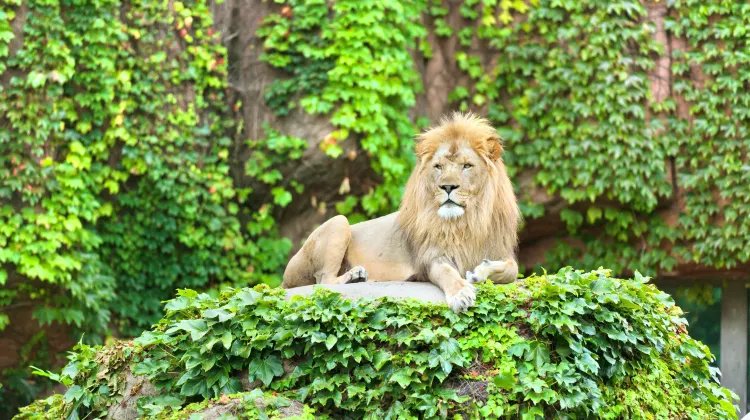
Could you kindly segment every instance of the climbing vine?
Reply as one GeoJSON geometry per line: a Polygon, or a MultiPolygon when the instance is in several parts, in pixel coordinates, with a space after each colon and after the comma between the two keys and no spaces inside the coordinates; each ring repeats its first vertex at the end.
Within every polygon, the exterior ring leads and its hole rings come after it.
{"type": "Polygon", "coordinates": [[[648,279],[637,273],[632,280],[612,278],[607,270],[584,272],[565,268],[554,274],[534,276],[509,285],[480,284],[477,305],[458,315],[448,310],[447,305],[395,299],[375,300],[371,299],[349,300],[327,289],[318,289],[314,294],[286,299],[283,289],[271,289],[264,285],[228,291],[215,298],[187,289],[165,304],[166,317],[135,340],[97,348],[79,344],[60,374],[42,371],[36,373],[62,382],[69,388],[63,397],[39,402],[22,410],[21,419],[41,419],[47,409],[73,418],[96,417],[117,406],[131,383],[157,387],[158,395],[130,393],[137,401],[138,413],[155,418],[217,401],[271,393],[307,404],[314,418],[469,418],[476,419],[603,418],[607,419],[698,418],[736,419],[735,396],[718,384],[709,348],[687,336],[682,312],[666,294],[647,284],[648,279]]]}
{"type": "MultiPolygon", "coordinates": [[[[679,1],[667,5],[666,30],[669,38],[686,40],[683,50],[656,41],[656,28],[643,1],[467,0],[456,6],[464,23],[453,28],[446,19],[450,7],[439,0],[402,5],[407,23],[424,13],[431,17],[431,29],[439,39],[456,38],[461,46],[455,57],[456,65],[470,77],[472,83],[456,87],[448,96],[458,109],[483,109],[500,129],[508,145],[506,159],[513,176],[526,169],[534,172],[534,183],[568,203],[558,216],[567,227],[566,238],[546,254],[545,266],[554,267],[574,263],[592,268],[604,265],[620,271],[631,265],[651,272],[672,270],[679,262],[693,262],[720,269],[750,261],[750,252],[743,246],[749,235],[746,200],[748,108],[746,95],[747,87],[748,6],[742,2],[720,1],[708,2],[679,1]],[[660,82],[668,85],[669,95],[656,101],[649,76],[655,73],[657,58],[666,56],[672,61],[671,78],[660,82]],[[679,221],[666,220],[659,214],[666,202],[680,207],[679,221]],[[678,109],[678,99],[686,102],[678,109]]],[[[317,1],[291,1],[277,14],[270,15],[260,33],[265,39],[267,61],[295,76],[318,81],[313,90],[302,83],[300,104],[311,113],[333,113],[332,122],[341,129],[321,144],[335,158],[342,152],[336,148],[337,140],[350,134],[377,133],[377,138],[365,136],[361,145],[372,153],[373,168],[386,176],[382,188],[397,192],[390,180],[402,181],[402,167],[389,165],[397,151],[382,140],[396,138],[391,144],[409,144],[409,129],[394,130],[402,124],[421,88],[412,78],[414,61],[405,54],[392,53],[378,34],[396,34],[403,51],[417,48],[429,59],[430,47],[421,28],[404,32],[399,20],[371,18],[394,6],[389,3],[352,5],[338,1],[333,7],[317,1]],[[380,69],[399,68],[400,80],[371,77],[370,60],[382,53],[380,69]],[[391,103],[383,93],[402,91],[399,112],[388,112],[391,103]],[[391,128],[389,136],[368,127],[391,128]],[[382,119],[370,110],[382,110],[382,119]]],[[[377,189],[361,201],[368,215],[393,209],[377,189]]],[[[529,223],[545,215],[543,206],[522,195],[522,209],[529,223]]],[[[268,103],[295,104],[288,89],[282,97],[275,88],[267,90],[268,103]]],[[[348,197],[337,209],[346,213],[356,208],[357,201],[348,197]]]]}
{"type": "MultiPolygon", "coordinates": [[[[266,17],[258,33],[264,40],[264,61],[288,75],[270,84],[263,99],[281,117],[295,108],[329,117],[335,129],[318,144],[331,159],[367,155],[377,182],[365,186],[363,196],[347,195],[335,208],[355,221],[394,210],[413,162],[412,137],[426,123],[414,106],[423,86],[413,55],[432,56],[428,33],[459,42],[454,63],[472,80],[448,93],[455,108],[481,110],[499,127],[507,144],[506,160],[513,178],[524,170],[534,172],[534,184],[568,204],[558,215],[569,231],[547,255],[544,266],[610,267],[618,273],[634,267],[649,273],[671,270],[680,262],[692,262],[719,269],[749,262],[748,164],[750,8],[745,2],[680,0],[668,3],[665,24],[668,46],[655,40],[656,29],[643,2],[624,0],[467,0],[456,6],[437,0],[360,2],[356,1],[288,0],[266,17]],[[669,95],[658,103],[652,95],[650,76],[663,56],[670,58],[669,95]],[[680,209],[678,220],[663,219],[664,202],[680,209]],[[463,23],[453,28],[446,17],[457,6],[463,23]],[[358,149],[344,151],[342,141],[355,138],[358,149]]],[[[68,325],[94,343],[113,329],[135,335],[160,317],[160,302],[171,297],[174,289],[263,282],[275,285],[292,243],[278,236],[273,214],[303,192],[301,183],[283,179],[279,165],[302,156],[308,142],[266,125],[263,138],[244,139],[238,103],[232,103],[227,92],[227,54],[212,26],[211,10],[205,1],[123,3],[118,0],[2,0],[0,6],[0,332],[9,325],[8,309],[32,302],[39,322],[68,325]],[[235,145],[245,144],[252,151],[243,168],[250,184],[238,186],[230,173],[235,145]]],[[[24,346],[24,364],[45,358],[44,331],[24,346]]],[[[545,208],[521,193],[522,208],[529,224],[544,216],[545,208]]]]}
{"type": "MultiPolygon", "coordinates": [[[[630,265],[652,272],[672,269],[680,260],[721,268],[750,260],[749,252],[741,246],[748,238],[746,194],[748,109],[745,94],[748,72],[738,71],[747,61],[748,6],[737,2],[713,2],[705,7],[697,2],[675,2],[665,24],[669,36],[687,38],[686,50],[672,50],[655,40],[656,26],[649,20],[647,8],[639,1],[538,1],[529,8],[524,2],[483,2],[481,7],[460,9],[464,18],[477,20],[475,38],[488,44],[502,59],[487,69],[478,57],[460,51],[456,56],[457,65],[470,75],[475,85],[458,87],[450,97],[463,108],[488,104],[488,115],[497,123],[509,144],[508,162],[515,170],[534,169],[536,184],[563,198],[568,205],[559,215],[568,228],[568,236],[578,240],[578,247],[565,240],[548,253],[544,264],[552,267],[572,263],[594,268],[603,265],[619,271],[630,265]],[[687,103],[678,111],[674,95],[655,103],[648,74],[655,71],[655,58],[672,53],[674,82],[669,93],[683,96],[687,103]],[[659,203],[677,199],[681,214],[677,223],[664,221],[658,210],[659,203]],[[691,68],[706,76],[704,81],[686,74],[691,68]]],[[[527,200],[522,207],[530,222],[543,215],[544,208],[527,200]]],[[[461,37],[465,47],[473,41],[469,35],[461,37]]],[[[480,3],[467,0],[465,7],[480,3]]]]}
{"type": "Polygon", "coordinates": [[[329,5],[324,0],[291,0],[278,12],[267,16],[258,34],[264,37],[265,59],[270,65],[286,70],[292,77],[272,84],[266,92],[266,101],[282,115],[291,107],[300,106],[307,112],[315,114],[331,114],[331,122],[337,129],[320,142],[321,148],[334,159],[344,153],[338,143],[353,135],[370,159],[373,170],[382,178],[380,183],[373,187],[360,199],[351,195],[339,209],[354,209],[357,203],[368,216],[394,210],[398,206],[402,188],[413,164],[412,141],[415,129],[408,111],[415,103],[415,94],[421,90],[421,77],[414,67],[410,51],[416,39],[427,34],[418,19],[425,6],[423,1],[408,2],[392,1],[364,2],[353,0],[338,1],[329,5]],[[292,94],[301,95],[299,101],[292,100],[292,94]]]}
{"type": "MultiPolygon", "coordinates": [[[[662,241],[674,239],[674,234],[657,218],[649,216],[655,209],[660,199],[668,198],[673,192],[667,173],[667,157],[674,146],[664,138],[657,119],[647,117],[650,84],[647,75],[655,66],[653,57],[664,53],[664,47],[653,39],[654,27],[646,21],[646,10],[642,4],[629,2],[566,2],[559,8],[542,1],[522,23],[517,23],[512,31],[487,31],[479,36],[489,36],[495,46],[510,59],[497,65],[498,76],[493,87],[512,96],[505,106],[491,107],[490,114],[508,134],[512,161],[520,167],[529,167],[538,170],[534,180],[553,194],[557,193],[571,205],[559,214],[570,233],[584,241],[586,251],[582,259],[583,265],[606,265],[618,271],[629,264],[637,267],[671,269],[676,263],[675,258],[660,249],[662,241]],[[614,205],[591,205],[597,201],[615,201],[614,205]],[[510,128],[514,121],[521,130],[510,128]],[[651,246],[645,253],[644,241],[651,246]]],[[[575,256],[571,247],[560,244],[547,263],[554,266],[575,256]]]]}
{"type": "Polygon", "coordinates": [[[684,47],[673,51],[672,72],[675,76],[674,91],[686,101],[687,112],[679,112],[671,121],[671,132],[681,152],[676,155],[679,184],[685,188],[685,210],[678,221],[684,233],[679,251],[684,259],[718,267],[731,267],[750,260],[750,250],[747,245],[750,234],[750,191],[747,186],[750,175],[750,163],[747,155],[750,144],[750,14],[750,5],[741,2],[719,1],[706,5],[693,1],[676,1],[674,7],[678,13],[676,18],[667,20],[667,30],[676,37],[683,37],[688,41],[684,47]]]}
{"type": "MultiPolygon", "coordinates": [[[[34,317],[44,326],[54,323],[71,326],[75,336],[86,331],[85,340],[96,342],[107,333],[136,334],[160,318],[161,302],[173,295],[175,288],[199,288],[221,284],[276,283],[292,243],[278,236],[272,214],[274,206],[284,207],[300,186],[282,184],[265,170],[280,160],[298,159],[307,142],[268,128],[265,139],[244,139],[233,114],[241,105],[228,106],[226,52],[214,30],[210,9],[205,1],[124,3],[114,0],[56,1],[5,1],[0,4],[0,268],[0,331],[8,325],[7,309],[31,303],[35,305],[34,317]],[[241,143],[272,145],[258,148],[247,174],[259,187],[237,188],[230,175],[230,146],[241,143]]],[[[0,391],[0,405],[10,408],[12,398],[27,398],[28,385],[14,379],[0,391]]],[[[44,331],[36,336],[21,363],[44,364],[44,331]]],[[[18,376],[20,371],[6,370],[2,377],[18,376]]]]}

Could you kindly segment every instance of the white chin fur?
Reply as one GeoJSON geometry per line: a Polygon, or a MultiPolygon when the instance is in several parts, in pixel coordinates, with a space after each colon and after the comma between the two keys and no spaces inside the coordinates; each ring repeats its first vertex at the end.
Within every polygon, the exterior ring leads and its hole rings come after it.
{"type": "Polygon", "coordinates": [[[452,219],[461,217],[464,213],[464,208],[457,205],[451,204],[446,204],[441,206],[438,210],[438,214],[441,218],[446,219],[452,219]]]}

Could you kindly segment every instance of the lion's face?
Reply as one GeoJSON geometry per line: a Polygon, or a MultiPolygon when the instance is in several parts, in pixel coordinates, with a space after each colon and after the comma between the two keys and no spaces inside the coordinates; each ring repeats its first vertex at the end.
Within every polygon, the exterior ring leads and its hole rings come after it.
{"type": "Polygon", "coordinates": [[[418,162],[411,175],[405,189],[397,221],[421,270],[428,267],[435,258],[450,257],[460,273],[473,269],[485,258],[498,260],[512,257],[517,241],[517,231],[520,215],[513,188],[501,157],[502,145],[498,134],[488,121],[470,114],[457,113],[442,120],[440,125],[429,129],[417,136],[415,150],[418,162]]]}
{"type": "Polygon", "coordinates": [[[432,206],[439,216],[444,219],[456,219],[463,216],[469,207],[480,205],[475,198],[480,196],[483,188],[488,184],[488,177],[486,160],[481,158],[468,142],[446,142],[441,144],[429,160],[425,161],[424,166],[426,181],[423,186],[428,189],[427,196],[433,197],[432,206]]]}

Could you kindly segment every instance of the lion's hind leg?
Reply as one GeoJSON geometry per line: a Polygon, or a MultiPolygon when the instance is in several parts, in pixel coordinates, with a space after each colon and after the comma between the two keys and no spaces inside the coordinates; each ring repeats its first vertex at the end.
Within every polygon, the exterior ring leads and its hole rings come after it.
{"type": "Polygon", "coordinates": [[[355,266],[346,272],[342,275],[338,277],[334,283],[339,284],[355,283],[364,282],[368,280],[368,274],[364,267],[360,266],[355,266]]]}
{"type": "Polygon", "coordinates": [[[354,267],[340,276],[338,274],[341,270],[351,239],[351,231],[347,218],[341,215],[332,218],[316,229],[308,238],[303,246],[289,262],[284,273],[283,288],[290,288],[318,283],[327,284],[338,284],[367,281],[367,274],[363,267],[354,267]]]}

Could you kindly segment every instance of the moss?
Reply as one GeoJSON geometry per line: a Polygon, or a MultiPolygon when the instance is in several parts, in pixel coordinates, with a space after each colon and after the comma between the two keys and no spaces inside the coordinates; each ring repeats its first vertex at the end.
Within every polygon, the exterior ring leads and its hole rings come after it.
{"type": "Polygon", "coordinates": [[[55,394],[45,399],[40,399],[27,406],[20,409],[20,413],[14,417],[14,419],[21,420],[46,419],[61,419],[66,418],[67,414],[70,410],[68,405],[66,405],[63,395],[59,394],[55,394]]]}
{"type": "Polygon", "coordinates": [[[294,401],[268,393],[264,393],[257,389],[253,391],[221,396],[213,399],[189,404],[184,407],[179,407],[175,409],[169,408],[161,410],[154,418],[160,420],[176,420],[189,419],[194,415],[200,415],[200,418],[207,420],[221,418],[225,416],[235,416],[231,418],[254,420],[259,419],[311,420],[316,418],[311,408],[294,401]]]}

